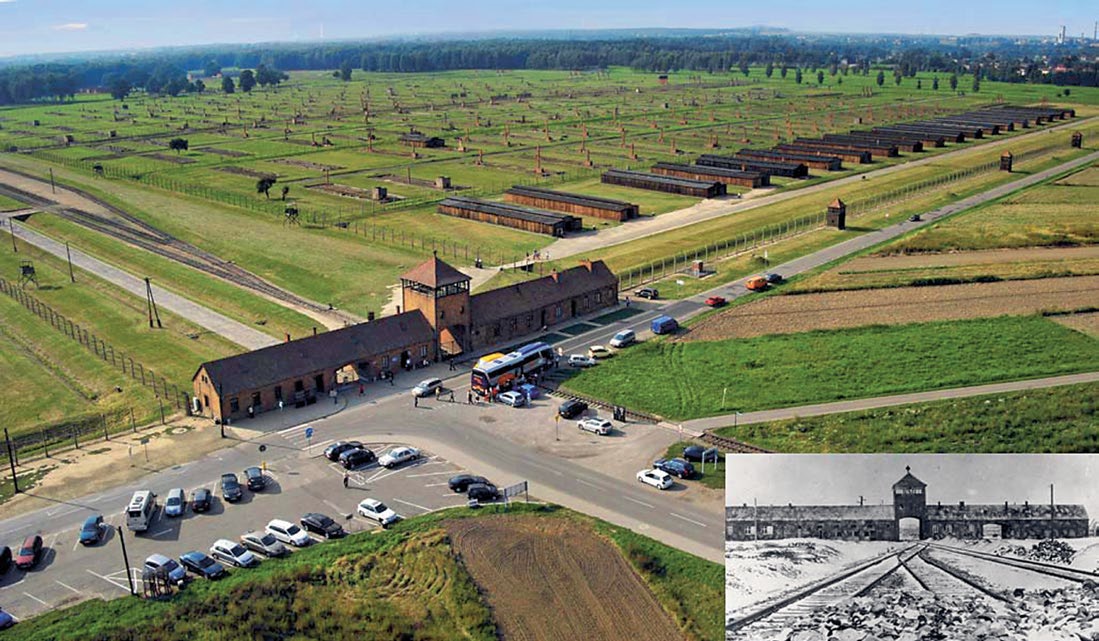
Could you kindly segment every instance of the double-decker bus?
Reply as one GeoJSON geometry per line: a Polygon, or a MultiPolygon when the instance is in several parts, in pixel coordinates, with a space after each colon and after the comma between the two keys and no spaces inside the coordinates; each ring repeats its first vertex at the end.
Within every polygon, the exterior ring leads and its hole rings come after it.
{"type": "Polygon", "coordinates": [[[472,369],[471,382],[473,390],[480,395],[488,394],[493,389],[509,389],[521,377],[547,369],[554,364],[555,359],[552,347],[545,343],[539,342],[523,346],[514,351],[488,361],[482,360],[472,369]]]}

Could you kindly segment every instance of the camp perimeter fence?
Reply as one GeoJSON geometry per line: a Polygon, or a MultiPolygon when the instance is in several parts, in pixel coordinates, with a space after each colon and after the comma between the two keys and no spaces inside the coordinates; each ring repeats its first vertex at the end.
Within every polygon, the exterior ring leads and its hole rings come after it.
{"type": "MultiPolygon", "coordinates": [[[[662,257],[618,273],[621,288],[625,289],[660,280],[674,274],[689,270],[697,260],[708,261],[725,259],[759,249],[769,244],[824,227],[827,212],[820,212],[760,228],[697,248],[662,257]]],[[[916,195],[978,175],[999,170],[1000,160],[995,160],[917,182],[880,194],[868,199],[846,203],[847,218],[856,218],[909,199],[916,195]]],[[[1013,160],[1018,162],[1064,150],[1061,144],[1014,154],[1013,160]]]]}
{"type": "MultiPolygon", "coordinates": [[[[3,458],[10,460],[14,455],[14,462],[17,466],[42,457],[48,457],[95,442],[111,440],[112,435],[116,437],[123,432],[136,433],[160,423],[138,423],[139,419],[132,408],[122,408],[111,412],[87,414],[39,426],[23,432],[11,438],[12,451],[10,456],[5,444],[0,443],[0,449],[3,453],[3,458]]],[[[9,461],[5,460],[1,465],[7,466],[9,461]]]]}
{"type": "MultiPolygon", "coordinates": [[[[162,420],[168,414],[177,411],[189,412],[190,396],[186,391],[171,383],[125,353],[115,350],[113,346],[67,318],[25,291],[21,286],[0,278],[0,293],[6,294],[53,327],[57,331],[83,346],[97,357],[128,375],[131,379],[152,390],[158,399],[162,420]]],[[[76,433],[74,425],[84,425],[85,421],[81,419],[72,424],[66,423],[57,426],[56,433],[42,434],[43,443],[74,438],[82,434],[99,431],[104,428],[117,430],[122,423],[108,420],[102,415],[98,425],[82,428],[83,432],[76,433]]],[[[131,412],[129,419],[132,424],[134,418],[131,412]]]]}

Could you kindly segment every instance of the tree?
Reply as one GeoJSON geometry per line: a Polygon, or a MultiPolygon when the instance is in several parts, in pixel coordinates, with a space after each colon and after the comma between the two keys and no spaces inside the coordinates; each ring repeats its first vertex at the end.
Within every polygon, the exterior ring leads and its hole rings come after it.
{"type": "Polygon", "coordinates": [[[222,77],[222,89],[225,94],[233,94],[235,91],[235,86],[232,77],[227,75],[222,77]]]}
{"type": "Polygon", "coordinates": [[[823,84],[824,76],[824,72],[822,71],[818,71],[817,74],[817,81],[818,85],[822,85],[823,84]]]}
{"type": "Polygon", "coordinates": [[[878,71],[876,78],[876,82],[877,86],[882,87],[884,83],[885,76],[883,71],[878,71]]]}
{"type": "Polygon", "coordinates": [[[210,60],[205,64],[204,69],[204,77],[213,77],[221,72],[221,65],[215,60],[210,60]]]}
{"type": "Polygon", "coordinates": [[[206,88],[205,83],[201,79],[197,79],[191,84],[190,90],[196,93],[203,93],[206,88]]]}
{"type": "Polygon", "coordinates": [[[972,90],[975,94],[980,91],[980,80],[979,76],[974,75],[972,86],[972,90]]]}
{"type": "Polygon", "coordinates": [[[263,193],[269,200],[269,190],[273,187],[277,180],[277,178],[273,176],[264,176],[257,180],[256,185],[257,193],[263,193]]]}
{"type": "Polygon", "coordinates": [[[239,86],[242,91],[246,93],[250,92],[256,84],[254,73],[252,70],[243,70],[240,75],[239,82],[239,86]]]}
{"type": "Polygon", "coordinates": [[[774,70],[774,65],[772,61],[768,61],[768,62],[765,68],[765,75],[767,78],[771,78],[773,74],[774,70]]]}
{"type": "Polygon", "coordinates": [[[282,200],[285,201],[290,190],[289,186],[284,185],[281,190],[281,192],[282,200]]]}
{"type": "Polygon", "coordinates": [[[799,66],[795,71],[795,83],[801,85],[803,78],[802,70],[799,66]]]}
{"type": "Polygon", "coordinates": [[[178,137],[170,140],[169,143],[169,149],[177,151],[178,156],[183,150],[188,150],[189,144],[187,139],[179,138],[178,137]]]}
{"type": "Polygon", "coordinates": [[[917,79],[917,90],[921,90],[922,88],[922,79],[917,79]]]}
{"type": "Polygon", "coordinates": [[[132,86],[128,80],[124,77],[118,76],[111,81],[108,85],[108,89],[111,95],[114,99],[123,100],[127,97],[132,90],[132,86]]]}
{"type": "Polygon", "coordinates": [[[787,66],[784,63],[780,68],[780,77],[784,80],[787,76],[788,70],[787,66]]]}
{"type": "Polygon", "coordinates": [[[937,76],[936,75],[933,79],[932,88],[936,92],[939,88],[939,80],[937,76]]]}
{"type": "Polygon", "coordinates": [[[341,65],[339,69],[339,76],[342,81],[347,82],[351,80],[353,69],[352,64],[350,59],[345,59],[341,65]]]}
{"type": "Polygon", "coordinates": [[[900,86],[902,82],[903,74],[898,70],[894,72],[894,79],[896,86],[900,86]]]}
{"type": "Polygon", "coordinates": [[[956,91],[958,84],[958,78],[957,74],[952,74],[949,80],[950,87],[952,91],[956,91]]]}

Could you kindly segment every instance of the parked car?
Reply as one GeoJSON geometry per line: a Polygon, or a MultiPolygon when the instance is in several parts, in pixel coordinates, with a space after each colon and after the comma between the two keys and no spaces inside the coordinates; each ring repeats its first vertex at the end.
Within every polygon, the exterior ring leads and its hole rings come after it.
{"type": "Polygon", "coordinates": [[[296,525],[288,521],[278,519],[274,519],[267,524],[265,532],[272,535],[280,542],[298,547],[309,545],[312,541],[308,534],[296,525]]]}
{"type": "Polygon", "coordinates": [[[222,498],[228,502],[235,502],[240,500],[243,496],[243,490],[236,475],[232,473],[227,473],[222,475],[221,480],[221,488],[222,498]]]}
{"type": "Polygon", "coordinates": [[[424,380],[417,384],[412,391],[415,396],[422,397],[430,396],[435,394],[437,390],[442,388],[443,386],[442,380],[438,378],[434,378],[424,380]]]}
{"type": "Polygon", "coordinates": [[[0,546],[0,575],[4,574],[10,570],[13,564],[13,556],[11,548],[7,546],[0,546]]]}
{"type": "Polygon", "coordinates": [[[357,513],[361,516],[376,521],[384,528],[396,522],[401,518],[397,513],[380,501],[370,498],[361,501],[357,508],[357,513]]]}
{"type": "Polygon", "coordinates": [[[683,453],[683,458],[688,461],[696,461],[717,462],[720,457],[718,448],[708,448],[698,445],[691,445],[684,448],[683,453]]]}
{"type": "Polygon", "coordinates": [[[480,502],[487,501],[492,501],[497,499],[499,495],[497,488],[490,483],[475,483],[468,486],[466,493],[469,499],[474,499],[480,502]]]}
{"type": "Polygon", "coordinates": [[[769,285],[768,280],[762,276],[756,276],[748,279],[745,283],[746,288],[751,291],[761,291],[767,289],[769,285]]]}
{"type": "Polygon", "coordinates": [[[225,575],[226,571],[223,565],[222,565],[206,554],[198,551],[191,551],[184,554],[180,557],[180,562],[186,570],[194,573],[208,579],[215,579],[225,575]]]}
{"type": "Polygon", "coordinates": [[[467,489],[469,485],[476,483],[490,483],[485,477],[466,474],[460,474],[449,479],[448,486],[453,492],[460,493],[464,493],[467,489]]]}
{"type": "Polygon", "coordinates": [[[594,417],[578,421],[578,429],[591,432],[598,435],[609,435],[613,429],[613,424],[608,420],[594,417]]]}
{"type": "Polygon", "coordinates": [[[688,478],[694,475],[695,471],[693,465],[689,462],[680,458],[674,458],[670,459],[659,459],[653,463],[653,467],[664,471],[680,478],[688,478]]]}
{"type": "Polygon", "coordinates": [[[704,300],[706,305],[715,308],[724,306],[727,302],[725,298],[720,296],[711,296],[704,300]]]}
{"type": "Polygon", "coordinates": [[[921,218],[920,214],[912,214],[908,219],[909,222],[918,222],[922,219],[921,218]]]}
{"type": "Polygon", "coordinates": [[[337,441],[329,446],[324,450],[324,456],[329,460],[335,462],[339,461],[342,454],[350,449],[363,448],[363,444],[357,441],[337,441]]]}
{"type": "Polygon", "coordinates": [[[107,525],[104,521],[103,516],[98,514],[87,517],[81,529],[79,536],[79,542],[85,546],[92,545],[101,541],[107,530],[107,525]]]}
{"type": "Polygon", "coordinates": [[[164,506],[164,512],[165,516],[172,517],[183,516],[186,504],[185,497],[185,491],[181,488],[174,488],[168,491],[164,506]]]}
{"type": "Polygon", "coordinates": [[[649,287],[645,287],[637,290],[636,289],[634,293],[637,297],[651,300],[655,300],[659,298],[659,293],[657,289],[649,287]]]}
{"type": "Polygon", "coordinates": [[[41,560],[43,545],[43,538],[39,535],[29,535],[24,541],[14,558],[15,565],[20,569],[28,570],[34,567],[41,560]]]}
{"type": "Polygon", "coordinates": [[[651,321],[650,328],[653,333],[659,335],[673,333],[678,329],[678,322],[673,318],[666,315],[661,315],[651,321]]]}
{"type": "Polygon", "coordinates": [[[570,399],[563,402],[559,408],[558,413],[562,418],[571,419],[584,413],[588,408],[588,404],[582,400],[576,399],[570,399]]]}
{"type": "Polygon", "coordinates": [[[629,329],[620,331],[613,336],[609,343],[612,348],[623,348],[628,346],[636,341],[636,335],[634,331],[629,329]]]}
{"type": "Polygon", "coordinates": [[[13,617],[8,613],[0,609],[0,629],[5,629],[10,627],[14,625],[15,621],[13,617]]]}
{"type": "Polygon", "coordinates": [[[521,407],[527,404],[527,397],[523,394],[517,391],[508,391],[497,395],[496,399],[500,402],[515,408],[521,407]]]}
{"type": "Polygon", "coordinates": [[[529,383],[525,383],[518,386],[517,391],[525,396],[528,401],[539,398],[541,394],[541,390],[536,385],[529,383]]]}
{"type": "Polygon", "coordinates": [[[345,535],[343,528],[331,518],[321,513],[307,513],[301,518],[300,522],[303,528],[307,531],[322,535],[327,539],[340,537],[345,535]]]}
{"type": "Polygon", "coordinates": [[[191,499],[192,512],[205,512],[210,510],[213,498],[211,491],[207,488],[198,488],[192,492],[191,499]]]}
{"type": "Polygon", "coordinates": [[[639,471],[636,476],[637,480],[641,482],[652,486],[662,490],[669,488],[673,485],[673,479],[668,473],[658,469],[648,469],[639,471]]]}
{"type": "Polygon", "coordinates": [[[259,491],[264,489],[266,485],[266,479],[261,469],[255,466],[244,469],[243,473],[245,477],[248,489],[252,491],[259,491]]]}
{"type": "Polygon", "coordinates": [[[777,273],[767,273],[763,275],[769,284],[777,284],[782,283],[784,279],[783,276],[777,273]]]}
{"type": "Polygon", "coordinates": [[[577,368],[585,368],[593,366],[597,364],[596,360],[590,356],[578,354],[568,355],[567,362],[570,367],[577,368]]]}
{"type": "Polygon", "coordinates": [[[414,447],[395,447],[378,458],[378,463],[383,467],[389,469],[406,462],[418,459],[421,455],[420,451],[414,447]]]}
{"type": "Polygon", "coordinates": [[[612,357],[614,354],[607,347],[600,345],[594,345],[588,348],[588,356],[596,360],[600,360],[612,357]]]}
{"type": "Polygon", "coordinates": [[[364,465],[374,462],[377,458],[373,451],[365,448],[358,448],[344,451],[340,456],[340,464],[346,469],[355,469],[364,465]]]}
{"type": "Polygon", "coordinates": [[[210,555],[217,560],[232,564],[237,567],[245,568],[254,566],[258,564],[259,560],[255,555],[240,544],[226,539],[219,539],[210,547],[210,555]]]}
{"type": "Polygon", "coordinates": [[[182,584],[186,576],[186,570],[173,559],[161,554],[153,554],[148,557],[144,564],[145,568],[152,570],[156,570],[163,568],[169,580],[177,584],[182,584]]]}
{"type": "Polygon", "coordinates": [[[257,552],[269,558],[287,556],[291,551],[272,534],[265,532],[260,533],[258,532],[250,531],[240,537],[240,541],[243,546],[253,552],[257,552]]]}

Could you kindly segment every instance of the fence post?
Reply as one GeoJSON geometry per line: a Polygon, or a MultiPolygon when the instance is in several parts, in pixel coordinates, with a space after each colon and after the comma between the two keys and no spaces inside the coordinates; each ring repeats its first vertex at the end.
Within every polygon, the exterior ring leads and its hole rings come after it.
{"type": "Polygon", "coordinates": [[[105,441],[110,441],[109,435],[106,417],[106,414],[101,415],[104,434],[105,441]]]}
{"type": "Polygon", "coordinates": [[[50,456],[48,449],[48,440],[46,439],[44,431],[40,430],[40,437],[42,441],[45,454],[48,459],[50,456]]]}
{"type": "Polygon", "coordinates": [[[132,406],[129,409],[130,416],[131,420],[131,425],[133,433],[136,433],[136,423],[134,413],[132,406]]]}

